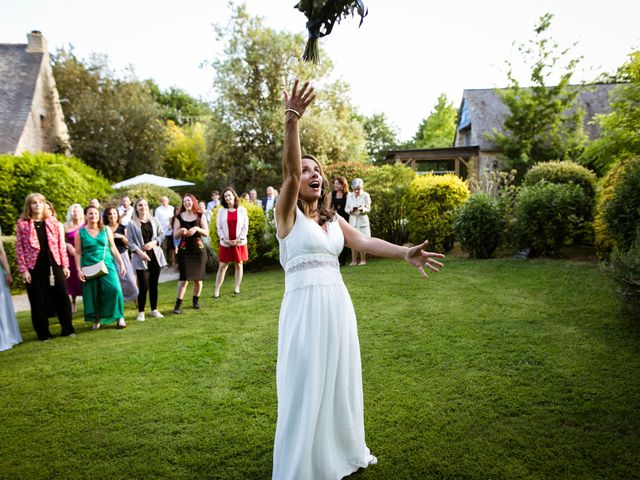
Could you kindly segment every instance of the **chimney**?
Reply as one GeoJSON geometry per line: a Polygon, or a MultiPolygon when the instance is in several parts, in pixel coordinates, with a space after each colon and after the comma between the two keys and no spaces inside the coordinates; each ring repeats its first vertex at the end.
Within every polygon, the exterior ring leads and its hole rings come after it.
{"type": "Polygon", "coordinates": [[[48,53],[48,49],[47,42],[45,38],[40,31],[34,30],[27,34],[28,42],[26,51],[29,53],[48,53]]]}

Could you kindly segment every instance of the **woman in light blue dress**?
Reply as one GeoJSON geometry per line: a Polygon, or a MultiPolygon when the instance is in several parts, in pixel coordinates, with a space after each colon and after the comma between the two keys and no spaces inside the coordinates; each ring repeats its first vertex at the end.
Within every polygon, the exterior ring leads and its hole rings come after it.
{"type": "Polygon", "coordinates": [[[0,351],[9,350],[12,346],[22,342],[22,338],[20,332],[16,319],[9,288],[12,278],[6,254],[2,242],[0,230],[0,351]]]}

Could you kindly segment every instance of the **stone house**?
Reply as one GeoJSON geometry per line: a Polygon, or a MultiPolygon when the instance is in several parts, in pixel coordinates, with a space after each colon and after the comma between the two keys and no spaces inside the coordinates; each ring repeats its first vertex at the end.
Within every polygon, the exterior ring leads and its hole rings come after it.
{"type": "Polygon", "coordinates": [[[0,44],[0,154],[10,154],[19,155],[24,152],[42,152],[69,153],[69,136],[51,67],[46,38],[39,32],[33,31],[27,35],[28,44],[0,44]]]}
{"type": "MultiPolygon", "coordinates": [[[[480,173],[486,169],[496,169],[500,151],[497,145],[486,137],[495,130],[503,131],[504,120],[508,113],[508,109],[501,99],[496,89],[469,89],[463,91],[462,99],[458,114],[455,137],[452,146],[448,148],[404,150],[393,150],[388,152],[386,160],[391,163],[403,163],[411,167],[419,173],[455,173],[463,178],[471,176],[478,177],[480,173]]],[[[582,87],[573,87],[581,89],[578,99],[578,103],[584,111],[585,130],[589,138],[593,140],[599,135],[599,127],[591,122],[596,114],[606,113],[610,112],[609,93],[616,83],[586,85],[582,87]]]]}

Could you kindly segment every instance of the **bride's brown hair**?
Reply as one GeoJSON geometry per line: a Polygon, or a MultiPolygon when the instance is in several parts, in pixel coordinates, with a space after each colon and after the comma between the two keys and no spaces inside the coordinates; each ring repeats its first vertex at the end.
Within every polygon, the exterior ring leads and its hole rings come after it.
{"type": "MultiPolygon", "coordinates": [[[[309,154],[302,155],[301,159],[309,159],[315,162],[318,166],[320,170],[321,182],[321,192],[320,197],[318,200],[317,212],[320,226],[335,219],[335,212],[331,206],[331,197],[328,180],[324,173],[323,168],[319,161],[314,156],[309,154]]],[[[299,197],[298,196],[297,205],[306,216],[311,218],[313,213],[317,211],[312,211],[309,203],[299,197]]]]}

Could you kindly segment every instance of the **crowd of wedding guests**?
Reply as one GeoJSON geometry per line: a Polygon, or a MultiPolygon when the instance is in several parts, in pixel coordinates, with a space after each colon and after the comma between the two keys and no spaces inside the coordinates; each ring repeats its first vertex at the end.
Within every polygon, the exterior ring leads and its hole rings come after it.
{"type": "MultiPolygon", "coordinates": [[[[30,305],[32,325],[39,341],[52,340],[48,318],[56,316],[61,326],[61,336],[74,336],[73,314],[77,312],[77,299],[82,298],[84,318],[96,330],[106,324],[125,329],[124,304],[128,301],[134,302],[137,308],[136,321],[145,321],[148,299],[150,316],[157,319],[165,316],[158,310],[158,284],[162,269],[172,266],[178,270],[179,277],[173,314],[181,314],[188,285],[192,283],[192,308],[199,310],[208,252],[210,256],[209,224],[214,220],[219,241],[217,256],[218,266],[212,298],[218,299],[229,265],[234,265],[234,295],[239,295],[243,276],[243,265],[248,259],[248,243],[249,215],[243,203],[257,205],[263,209],[268,220],[272,222],[278,191],[269,185],[261,199],[255,189],[239,194],[231,187],[212,192],[210,202],[200,201],[190,193],[183,195],[179,207],[170,206],[167,196],[160,197],[160,205],[152,212],[146,198],[121,197],[119,205],[102,207],[97,199],[92,199],[85,208],[77,202],[68,207],[65,218],[59,218],[50,202],[41,193],[31,193],[26,197],[23,210],[16,227],[16,254],[19,271],[25,284],[30,305]]],[[[361,179],[355,178],[350,187],[345,177],[335,177],[331,203],[337,213],[366,235],[370,236],[368,213],[371,207],[371,200],[361,179]]],[[[9,291],[12,279],[6,254],[0,239],[0,352],[22,341],[9,291]]],[[[353,251],[350,265],[363,265],[367,262],[364,253],[353,251]]],[[[346,264],[346,248],[339,257],[341,265],[346,264]]]]}

